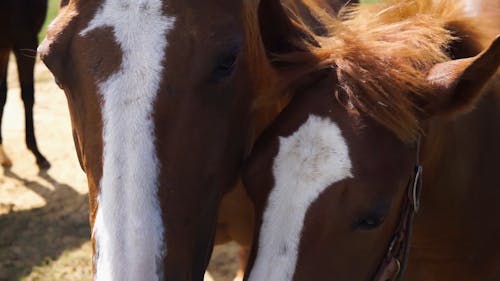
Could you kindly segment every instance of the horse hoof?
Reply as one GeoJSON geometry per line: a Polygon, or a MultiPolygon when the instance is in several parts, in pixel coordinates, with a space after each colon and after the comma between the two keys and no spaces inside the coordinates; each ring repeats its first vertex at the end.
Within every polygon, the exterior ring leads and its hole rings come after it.
{"type": "Polygon", "coordinates": [[[206,271],[204,277],[203,281],[214,281],[213,277],[207,272],[206,271]]]}
{"type": "Polygon", "coordinates": [[[12,162],[8,156],[6,154],[3,148],[2,144],[0,144],[0,164],[5,168],[10,168],[12,166],[12,162]]]}
{"type": "Polygon", "coordinates": [[[1,166],[5,168],[8,168],[12,167],[12,161],[10,159],[6,158],[7,159],[3,159],[1,162],[1,166]]]}
{"type": "Polygon", "coordinates": [[[37,164],[40,170],[48,170],[51,166],[51,164],[45,159],[39,159],[38,161],[37,159],[37,164]]]}

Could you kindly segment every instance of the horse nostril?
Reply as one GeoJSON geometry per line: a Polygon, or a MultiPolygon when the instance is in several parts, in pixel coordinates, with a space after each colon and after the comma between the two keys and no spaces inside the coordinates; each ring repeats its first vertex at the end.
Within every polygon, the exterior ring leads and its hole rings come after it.
{"type": "Polygon", "coordinates": [[[56,45],[52,40],[45,38],[39,46],[37,50],[38,55],[42,61],[52,73],[55,78],[55,82],[59,88],[63,89],[63,84],[62,86],[61,80],[65,73],[63,70],[64,68],[62,64],[63,60],[61,57],[61,53],[56,46],[56,45]]]}
{"type": "Polygon", "coordinates": [[[50,57],[53,57],[51,50],[51,46],[50,48],[51,42],[46,37],[38,47],[37,49],[37,53],[40,58],[45,65],[50,68],[50,67],[53,63],[52,60],[54,60],[50,57]]]}
{"type": "MultiPolygon", "coordinates": [[[[39,56],[42,61],[52,73],[55,79],[55,82],[60,89],[63,89],[62,83],[60,82],[59,75],[60,75],[59,70],[57,59],[52,58],[53,56],[45,45],[40,45],[37,50],[39,56]]],[[[44,39],[44,44],[45,44],[46,39],[45,41],[44,39]]]]}

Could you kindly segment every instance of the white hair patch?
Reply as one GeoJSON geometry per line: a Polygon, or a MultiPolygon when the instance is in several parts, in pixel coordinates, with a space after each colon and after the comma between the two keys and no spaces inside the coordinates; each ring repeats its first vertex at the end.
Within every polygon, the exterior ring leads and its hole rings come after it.
{"type": "Polygon", "coordinates": [[[290,137],[280,138],[278,154],[274,160],[273,169],[275,184],[268,198],[267,206],[264,211],[259,240],[258,251],[254,266],[250,274],[249,281],[255,281],[269,280],[276,281],[291,281],[295,272],[299,246],[306,213],[311,205],[327,187],[344,179],[352,177],[351,170],[351,162],[347,145],[338,126],[328,119],[311,115],[305,123],[294,133],[290,137]]]}

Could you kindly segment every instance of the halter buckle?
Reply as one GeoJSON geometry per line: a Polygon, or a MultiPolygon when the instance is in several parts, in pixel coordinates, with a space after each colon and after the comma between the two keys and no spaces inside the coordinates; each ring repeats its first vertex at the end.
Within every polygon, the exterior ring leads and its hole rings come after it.
{"type": "Polygon", "coordinates": [[[401,269],[401,262],[399,261],[400,260],[395,258],[396,269],[395,274],[395,278],[396,278],[400,277],[401,269]]]}

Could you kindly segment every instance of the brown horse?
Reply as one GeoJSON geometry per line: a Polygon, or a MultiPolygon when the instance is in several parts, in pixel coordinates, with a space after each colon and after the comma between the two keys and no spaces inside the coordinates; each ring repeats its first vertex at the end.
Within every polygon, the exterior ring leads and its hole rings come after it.
{"type": "MultiPolygon", "coordinates": [[[[247,275],[249,281],[272,280],[400,280],[413,233],[408,265],[404,280],[500,280],[500,224],[495,222],[500,212],[500,191],[496,176],[500,154],[500,102],[498,78],[489,82],[500,66],[500,37],[481,53],[481,39],[472,19],[465,16],[454,1],[412,1],[394,1],[375,7],[363,7],[350,11],[343,22],[331,17],[329,21],[334,33],[328,37],[300,36],[293,22],[285,17],[279,5],[275,5],[275,31],[263,30],[261,25],[255,27],[256,43],[261,31],[263,47],[273,51],[271,58],[276,78],[286,91],[269,94],[266,101],[271,104],[285,92],[294,98],[259,139],[248,161],[243,179],[256,208],[256,236],[247,275]],[[419,206],[418,190],[422,170],[413,169],[423,166],[423,184],[420,210],[412,226],[413,214],[419,206]],[[287,36],[286,47],[264,36],[271,32],[287,36]]],[[[269,63],[269,57],[264,56],[256,64],[269,63]]]]}
{"type": "Polygon", "coordinates": [[[47,8],[47,0],[2,0],[0,3],[0,164],[5,167],[9,167],[13,164],[2,148],[2,140],[1,127],[3,112],[7,97],[7,69],[10,52],[13,51],[16,58],[21,89],[21,95],[25,110],[25,119],[26,143],[29,150],[32,151],[36,158],[36,162],[40,169],[48,169],[51,165],[40,152],[38,148],[35,136],[33,121],[34,91],[34,68],[36,55],[35,55],[38,44],[38,35],[45,19],[47,8]]]}
{"type": "MultiPolygon", "coordinates": [[[[250,36],[245,27],[249,7],[254,8],[254,2],[239,0],[186,1],[182,0],[62,0],[59,15],[51,25],[46,39],[39,49],[42,58],[67,96],[72,122],[74,140],[81,165],[88,176],[95,280],[201,280],[209,258],[214,240],[225,241],[214,237],[218,207],[224,194],[236,185],[242,161],[252,146],[255,136],[276,113],[276,108],[254,108],[254,102],[262,89],[254,87],[261,74],[252,72],[253,50],[243,43],[250,36]]],[[[243,215],[218,223],[220,235],[235,239],[243,232],[241,240],[245,240],[252,226],[251,211],[235,203],[221,206],[221,214],[239,213],[243,215]]],[[[225,202],[247,202],[241,187],[235,189],[236,199],[225,202]]]]}
{"type": "Polygon", "coordinates": [[[254,92],[249,81],[247,57],[242,44],[243,35],[242,2],[233,0],[199,1],[169,0],[73,0],[63,2],[58,16],[50,26],[47,37],[39,49],[41,56],[66,94],[71,115],[74,139],[82,168],[88,174],[95,280],[202,280],[211,252],[214,236],[218,206],[223,194],[235,185],[240,165],[250,146],[251,103],[254,92]]]}

